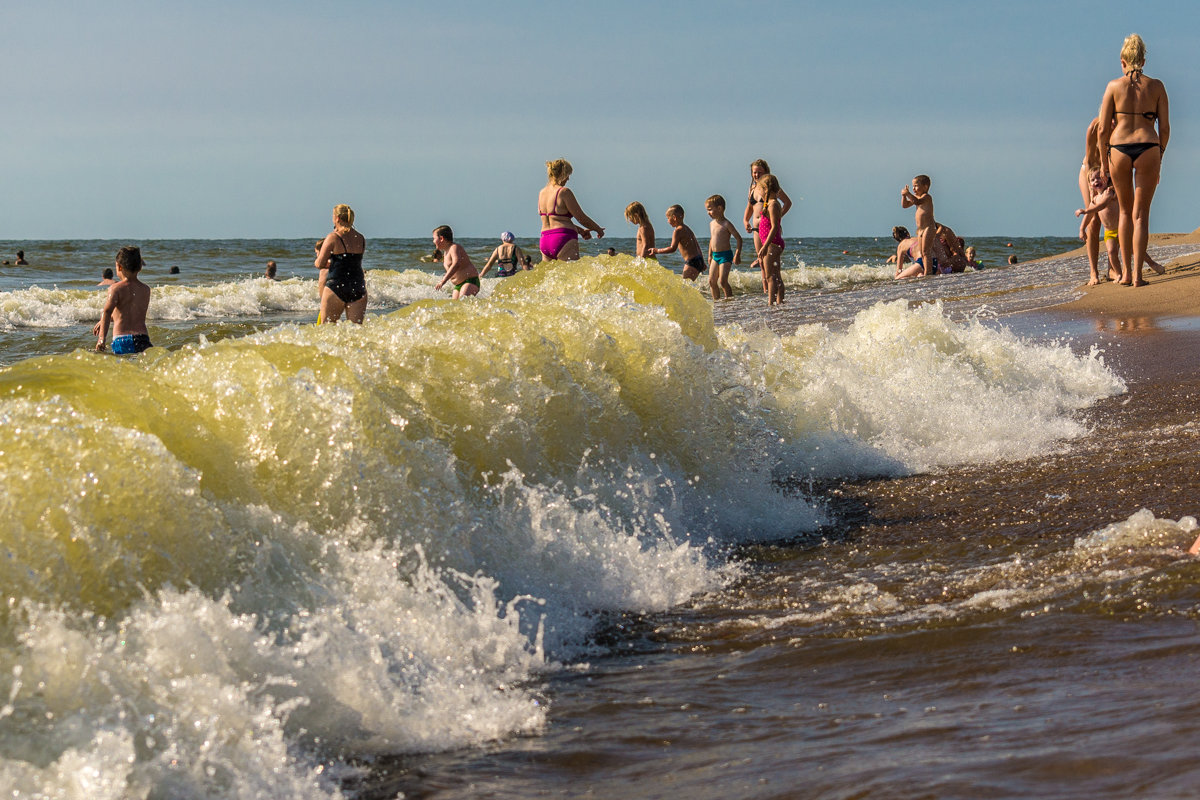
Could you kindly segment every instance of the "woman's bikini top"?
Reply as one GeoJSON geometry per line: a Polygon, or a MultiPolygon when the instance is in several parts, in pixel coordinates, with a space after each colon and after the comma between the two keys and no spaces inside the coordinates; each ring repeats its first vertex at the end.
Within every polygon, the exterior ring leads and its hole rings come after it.
{"type": "MultiPolygon", "coordinates": [[[[1157,121],[1158,117],[1156,110],[1146,111],[1141,112],[1135,111],[1118,111],[1113,113],[1127,115],[1140,115],[1145,119],[1152,122],[1157,121]]],[[[1126,74],[1131,84],[1139,84],[1139,78],[1143,75],[1142,69],[1134,68],[1126,74]]]]}
{"type": "Polygon", "coordinates": [[[539,215],[543,217],[555,217],[565,219],[569,221],[573,218],[573,214],[568,209],[563,213],[559,213],[554,210],[558,207],[558,201],[560,193],[566,187],[560,187],[555,195],[552,203],[550,212],[541,212],[539,207],[539,215]]]}

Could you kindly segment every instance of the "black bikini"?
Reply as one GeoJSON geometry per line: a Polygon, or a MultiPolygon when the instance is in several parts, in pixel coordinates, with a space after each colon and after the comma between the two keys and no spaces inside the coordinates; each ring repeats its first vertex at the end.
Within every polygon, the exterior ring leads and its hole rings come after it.
{"type": "MultiPolygon", "coordinates": [[[[354,253],[345,252],[330,255],[329,264],[325,286],[329,289],[344,303],[348,305],[366,296],[365,276],[362,267],[363,253],[354,253]]],[[[340,235],[335,234],[345,250],[346,246],[340,235]]]]}
{"type": "MultiPolygon", "coordinates": [[[[1162,148],[1158,142],[1138,142],[1136,143],[1110,144],[1108,150],[1116,149],[1135,162],[1139,156],[1148,150],[1157,147],[1162,148]]],[[[1115,111],[1114,113],[1134,116],[1139,115],[1151,122],[1155,122],[1159,119],[1155,110],[1141,112],[1133,111],[1115,111]]],[[[1132,83],[1136,83],[1135,74],[1141,76],[1141,70],[1134,69],[1127,75],[1132,83]]]]}

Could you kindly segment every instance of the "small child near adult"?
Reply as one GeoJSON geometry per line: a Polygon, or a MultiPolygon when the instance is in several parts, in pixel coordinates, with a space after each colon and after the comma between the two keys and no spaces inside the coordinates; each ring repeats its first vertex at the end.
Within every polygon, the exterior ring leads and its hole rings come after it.
{"type": "Polygon", "coordinates": [[[901,193],[901,208],[915,207],[915,218],[916,236],[922,254],[915,259],[922,266],[924,275],[935,274],[938,266],[933,255],[936,230],[933,201],[930,192],[931,180],[927,175],[921,174],[913,178],[912,189],[906,184],[901,193]]]}
{"type": "Polygon", "coordinates": [[[710,267],[709,279],[710,291],[715,302],[723,295],[725,299],[732,299],[733,293],[728,279],[731,265],[740,264],[743,240],[736,228],[725,216],[726,202],[721,195],[713,195],[706,200],[705,207],[710,219],[709,263],[710,267]],[[731,236],[736,239],[736,250],[730,248],[731,236]]]}
{"type": "Polygon", "coordinates": [[[966,250],[967,266],[976,270],[980,270],[984,269],[984,264],[981,262],[976,260],[976,248],[973,246],[968,246],[966,250]]]}
{"type": "Polygon", "coordinates": [[[635,255],[644,258],[654,258],[653,252],[655,244],[655,237],[654,230],[648,215],[642,203],[636,201],[629,204],[625,210],[625,217],[629,222],[638,226],[635,248],[635,255]]]}
{"type": "Polygon", "coordinates": [[[152,346],[145,323],[151,292],[151,287],[137,279],[143,263],[139,247],[127,246],[121,248],[116,257],[115,266],[122,279],[109,288],[100,321],[93,327],[93,334],[97,336],[96,351],[104,351],[110,323],[113,327],[112,353],[120,355],[140,353],[152,346]]]}
{"type": "Polygon", "coordinates": [[[443,263],[446,271],[444,276],[435,286],[435,291],[440,290],[448,281],[455,287],[451,298],[457,299],[478,294],[480,287],[479,272],[462,246],[454,242],[452,229],[445,224],[433,229],[433,245],[444,253],[443,263]]]}
{"type": "Polygon", "coordinates": [[[781,191],[779,181],[773,174],[766,174],[759,180],[757,193],[763,204],[763,209],[759,224],[759,237],[760,243],[757,256],[766,276],[768,301],[769,305],[783,304],[785,291],[781,271],[781,259],[785,244],[781,229],[782,207],[779,197],[781,191]]]}
{"type": "Polygon", "coordinates": [[[654,255],[673,253],[678,249],[684,261],[683,278],[693,281],[707,268],[704,257],[695,234],[684,222],[684,209],[677,203],[666,210],[666,218],[673,231],[670,243],[666,248],[651,248],[649,254],[654,255]]]}
{"type": "MultiPolygon", "coordinates": [[[[1082,217],[1079,232],[1079,238],[1085,241],[1087,230],[1097,217],[1103,227],[1103,238],[1109,261],[1108,277],[1110,281],[1117,282],[1120,278],[1120,255],[1117,228],[1119,221],[1119,207],[1117,195],[1111,183],[1098,166],[1088,170],[1088,183],[1091,195],[1091,200],[1087,207],[1075,210],[1075,217],[1082,217]]],[[[1090,276],[1088,286],[1099,284],[1098,257],[1089,262],[1090,276]]]]}

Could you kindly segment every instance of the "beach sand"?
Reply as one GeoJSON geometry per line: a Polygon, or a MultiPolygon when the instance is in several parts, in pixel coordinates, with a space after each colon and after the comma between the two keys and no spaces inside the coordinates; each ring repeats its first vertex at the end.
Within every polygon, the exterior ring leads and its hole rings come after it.
{"type": "MultiPolygon", "coordinates": [[[[1200,315],[1200,254],[1173,259],[1165,264],[1166,272],[1161,277],[1148,268],[1143,270],[1148,286],[1132,288],[1107,281],[1098,285],[1083,288],[1084,295],[1074,301],[1057,306],[1056,310],[1102,318],[1174,317],[1200,315]]],[[[1200,244],[1200,228],[1188,234],[1169,233],[1150,235],[1150,246],[1189,244],[1200,244]]],[[[1102,246],[1100,253],[1100,274],[1106,274],[1107,256],[1102,246]]],[[[1063,256],[1085,256],[1085,248],[1081,247],[1063,256]]],[[[1082,275],[1081,283],[1086,282],[1086,275],[1082,275]]]]}

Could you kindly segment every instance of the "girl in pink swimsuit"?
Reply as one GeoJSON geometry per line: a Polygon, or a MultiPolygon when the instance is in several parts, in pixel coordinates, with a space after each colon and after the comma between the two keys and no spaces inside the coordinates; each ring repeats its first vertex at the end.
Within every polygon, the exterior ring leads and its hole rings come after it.
{"type": "Polygon", "coordinates": [[[782,205],[779,199],[780,187],[777,178],[770,173],[760,178],[757,187],[758,196],[762,199],[763,208],[758,230],[760,243],[757,254],[766,271],[768,301],[770,305],[780,304],[784,303],[784,286],[781,274],[781,257],[785,244],[781,229],[782,205]]]}
{"type": "Polygon", "coordinates": [[[579,259],[578,237],[590,238],[593,230],[599,239],[604,237],[604,230],[582,211],[571,190],[565,186],[573,170],[570,164],[564,158],[546,162],[548,182],[539,194],[538,209],[542,224],[539,246],[544,260],[575,260],[579,259]],[[572,221],[577,217],[582,225],[577,225],[572,221]]]}

